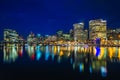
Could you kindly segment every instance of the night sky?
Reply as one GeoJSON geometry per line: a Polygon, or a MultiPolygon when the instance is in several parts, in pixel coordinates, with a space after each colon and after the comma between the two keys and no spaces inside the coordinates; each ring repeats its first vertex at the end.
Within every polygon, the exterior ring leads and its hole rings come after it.
{"type": "Polygon", "coordinates": [[[101,18],[107,20],[109,29],[110,28],[115,28],[120,27],[120,1],[118,0],[0,0],[0,39],[3,39],[3,29],[7,28],[14,29],[20,34],[24,36],[24,39],[31,31],[35,33],[39,33],[43,35],[48,34],[55,34],[57,30],[62,30],[65,32],[69,32],[69,29],[73,28],[73,25],[74,23],[85,22],[85,28],[88,28],[88,21],[94,19],[99,19],[101,18]]]}

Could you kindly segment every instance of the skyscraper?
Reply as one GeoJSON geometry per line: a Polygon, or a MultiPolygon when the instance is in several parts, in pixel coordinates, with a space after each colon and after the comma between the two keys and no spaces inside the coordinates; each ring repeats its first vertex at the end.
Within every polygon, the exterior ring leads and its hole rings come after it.
{"type": "Polygon", "coordinates": [[[97,38],[101,38],[99,39],[103,38],[107,38],[107,24],[106,20],[98,19],[96,20],[90,20],[89,23],[89,39],[92,40],[96,39],[97,38]]]}
{"type": "Polygon", "coordinates": [[[73,24],[74,28],[74,41],[83,42],[88,39],[86,38],[88,37],[86,31],[85,29],[84,31],[84,23],[75,23],[77,24],[73,24]]]}

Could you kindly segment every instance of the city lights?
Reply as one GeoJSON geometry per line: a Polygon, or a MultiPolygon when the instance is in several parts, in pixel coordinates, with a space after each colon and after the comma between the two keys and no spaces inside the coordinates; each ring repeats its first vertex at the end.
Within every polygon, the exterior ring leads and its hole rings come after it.
{"type": "Polygon", "coordinates": [[[120,42],[120,33],[119,28],[111,30],[110,29],[106,29],[108,28],[107,25],[107,21],[102,19],[97,19],[95,20],[90,20],[89,23],[89,29],[84,29],[85,24],[83,22],[79,23],[77,23],[73,24],[73,28],[72,30],[71,28],[69,33],[65,33],[61,30],[57,31],[56,34],[52,35],[43,35],[39,34],[39,33],[35,35],[32,31],[29,35],[28,34],[27,40],[23,39],[24,38],[20,36],[15,30],[9,29],[4,29],[4,39],[3,43],[20,43],[20,45],[25,45],[23,44],[27,45],[27,44],[36,46],[37,45],[53,45],[70,46],[89,46],[93,45],[108,46],[119,46],[120,42]]]}
{"type": "Polygon", "coordinates": [[[25,54],[22,53],[24,53],[24,49],[25,47],[25,51],[29,57],[30,60],[33,61],[38,61],[36,62],[42,61],[43,58],[46,62],[49,62],[50,60],[54,63],[57,59],[57,63],[61,64],[64,61],[68,61],[72,66],[74,70],[79,69],[79,72],[83,73],[86,69],[86,66],[88,69],[90,74],[99,73],[99,71],[102,77],[106,77],[107,75],[107,61],[114,62],[119,62],[120,60],[120,48],[119,50],[120,44],[120,33],[119,29],[115,29],[113,30],[107,29],[107,20],[98,19],[94,20],[90,20],[89,23],[89,29],[84,29],[85,24],[82,22],[73,24],[73,28],[72,30],[71,28],[69,33],[66,33],[61,30],[57,31],[56,34],[52,35],[43,35],[39,33],[38,34],[34,34],[32,31],[25,40],[16,30],[8,29],[4,29],[4,41],[2,42],[1,43],[3,47],[4,51],[3,49],[4,54],[3,57],[3,61],[6,63],[11,63],[16,61],[20,56],[21,60],[25,54]]]}

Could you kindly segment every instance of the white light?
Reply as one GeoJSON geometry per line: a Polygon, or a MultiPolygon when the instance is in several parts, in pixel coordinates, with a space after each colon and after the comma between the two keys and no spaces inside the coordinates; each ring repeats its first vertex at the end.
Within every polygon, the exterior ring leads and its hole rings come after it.
{"type": "Polygon", "coordinates": [[[82,23],[77,23],[82,25],[84,24],[82,23]]]}

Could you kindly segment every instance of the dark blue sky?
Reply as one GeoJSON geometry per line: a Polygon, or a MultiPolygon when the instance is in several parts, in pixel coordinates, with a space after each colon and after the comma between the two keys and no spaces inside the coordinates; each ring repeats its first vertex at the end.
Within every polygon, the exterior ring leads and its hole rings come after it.
{"type": "Polygon", "coordinates": [[[85,28],[88,28],[88,21],[92,19],[100,19],[98,18],[106,19],[108,22],[108,27],[112,28],[113,27],[120,27],[120,20],[119,22],[120,16],[120,4],[119,0],[0,0],[0,39],[2,39],[3,31],[4,28],[8,28],[15,29],[17,32],[25,37],[32,31],[35,33],[48,34],[55,34],[57,30],[62,30],[68,32],[69,30],[69,29],[73,28],[73,23],[84,22],[85,22],[85,28]]]}

